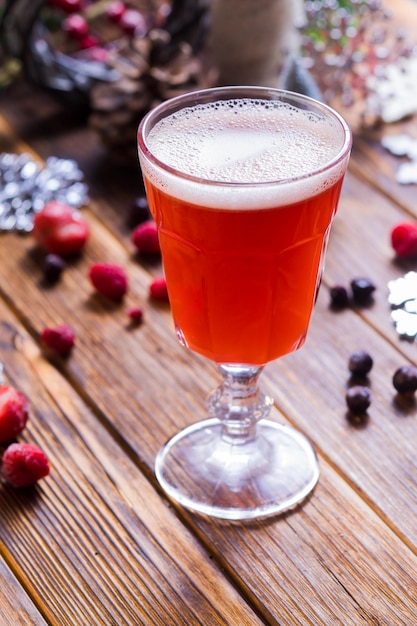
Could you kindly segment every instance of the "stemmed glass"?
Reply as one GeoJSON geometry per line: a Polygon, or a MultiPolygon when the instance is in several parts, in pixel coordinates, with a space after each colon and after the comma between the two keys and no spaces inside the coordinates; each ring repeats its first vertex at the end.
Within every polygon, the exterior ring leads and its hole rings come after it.
{"type": "Polygon", "coordinates": [[[158,453],[155,465],[156,478],[171,498],[197,513],[232,520],[256,519],[280,513],[302,501],[313,490],[319,475],[317,457],[309,441],[299,431],[267,419],[273,401],[258,390],[258,379],[265,364],[299,348],[304,342],[321,277],[326,246],[348,162],[352,137],[346,122],[329,107],[299,94],[261,87],[220,87],[186,94],[162,103],[143,117],[138,134],[139,157],[150,208],[158,228],[167,287],[177,336],[182,345],[218,363],[223,383],[208,398],[208,417],[178,432],[158,453]]]}

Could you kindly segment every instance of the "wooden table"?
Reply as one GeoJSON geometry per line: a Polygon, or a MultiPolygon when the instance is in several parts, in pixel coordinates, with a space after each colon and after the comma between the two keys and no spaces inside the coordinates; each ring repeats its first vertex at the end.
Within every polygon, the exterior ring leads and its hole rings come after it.
{"type": "Polygon", "coordinates": [[[399,160],[380,147],[381,135],[407,131],[417,136],[414,118],[364,135],[356,134],[351,164],[332,234],[324,280],[306,345],[299,351],[265,367],[264,390],[275,398],[272,419],[293,425],[309,437],[319,454],[321,477],[313,495],[296,511],[268,521],[236,524],[197,517],[169,502],[158,486],[152,469],[157,450],[175,431],[204,416],[206,396],[220,380],[215,366],[178,346],[168,308],[151,303],[147,292],[152,277],[161,273],[160,263],[147,263],[133,253],[127,216],[132,201],[141,191],[139,171],[116,163],[79,117],[33,86],[18,82],[0,100],[0,152],[30,151],[42,160],[51,155],[76,158],[90,186],[91,203],[83,210],[91,226],[91,238],[83,257],[68,268],[57,285],[46,289],[32,238],[11,233],[0,236],[0,360],[4,363],[6,380],[23,391],[31,401],[31,418],[20,440],[36,443],[49,454],[52,473],[34,489],[18,490],[2,485],[0,493],[0,626],[35,625],[78,626],[158,624],[193,625],[366,625],[411,626],[417,623],[417,413],[415,404],[406,410],[395,403],[392,376],[397,367],[417,361],[416,344],[400,340],[391,321],[386,284],[417,265],[396,263],[389,241],[390,229],[399,222],[417,217],[417,187],[400,185],[394,179],[399,160]],[[359,427],[346,418],[345,393],[349,377],[347,361],[353,350],[366,348],[375,360],[369,379],[373,398],[366,422],[359,427]],[[91,264],[98,261],[118,263],[128,270],[131,290],[122,305],[113,306],[94,296],[86,274],[91,264]],[[328,287],[336,283],[348,284],[356,276],[370,277],[377,286],[373,307],[330,311],[328,287]],[[69,360],[47,360],[41,351],[39,337],[42,328],[68,322],[76,329],[77,343],[69,360]],[[144,324],[130,329],[125,311],[130,304],[144,307],[144,324]]]}

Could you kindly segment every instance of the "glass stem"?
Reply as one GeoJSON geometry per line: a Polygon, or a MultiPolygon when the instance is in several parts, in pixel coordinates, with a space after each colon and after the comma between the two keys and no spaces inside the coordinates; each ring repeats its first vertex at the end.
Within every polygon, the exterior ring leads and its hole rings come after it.
{"type": "Polygon", "coordinates": [[[273,403],[273,399],[261,393],[258,388],[258,380],[263,368],[262,366],[252,366],[236,364],[220,364],[219,368],[223,378],[223,383],[209,395],[207,403],[210,416],[219,419],[222,423],[222,438],[229,443],[241,445],[252,441],[256,435],[256,423],[267,416],[273,403]]]}

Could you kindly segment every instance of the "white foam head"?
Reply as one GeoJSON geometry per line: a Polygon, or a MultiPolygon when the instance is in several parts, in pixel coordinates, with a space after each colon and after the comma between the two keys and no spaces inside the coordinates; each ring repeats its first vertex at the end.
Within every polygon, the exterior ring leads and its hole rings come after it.
{"type": "Polygon", "coordinates": [[[345,170],[349,152],[346,124],[335,114],[320,114],[279,101],[246,98],[216,101],[184,108],[158,121],[145,138],[148,155],[140,154],[143,173],[154,184],[169,194],[199,205],[228,209],[259,209],[289,204],[320,193],[340,179],[345,170]]]}

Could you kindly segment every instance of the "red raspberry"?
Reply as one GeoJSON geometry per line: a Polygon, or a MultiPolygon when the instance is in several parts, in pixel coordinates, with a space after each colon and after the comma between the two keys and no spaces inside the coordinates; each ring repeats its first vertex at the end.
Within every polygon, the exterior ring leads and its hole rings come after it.
{"type": "Polygon", "coordinates": [[[165,302],[169,302],[168,292],[167,290],[166,281],[164,277],[160,277],[153,280],[151,284],[149,289],[150,297],[155,300],[165,302]]]}
{"type": "Polygon", "coordinates": [[[2,385],[0,388],[0,442],[3,443],[11,440],[21,433],[27,422],[29,414],[29,406],[28,401],[25,395],[13,387],[8,385],[2,385]]]}
{"type": "Polygon", "coordinates": [[[13,486],[18,488],[25,487],[35,484],[38,480],[48,475],[50,471],[49,461],[45,453],[35,445],[26,443],[13,443],[5,450],[2,461],[1,470],[3,478],[13,486]]]}
{"type": "Polygon", "coordinates": [[[128,280],[124,269],[118,265],[112,264],[96,263],[91,266],[89,273],[89,277],[96,290],[103,296],[112,300],[121,300],[127,291],[128,287],[128,280]]]}
{"type": "Polygon", "coordinates": [[[41,341],[46,349],[60,356],[65,357],[69,355],[75,342],[75,333],[72,327],[66,323],[53,328],[45,328],[41,333],[41,341]]]}
{"type": "Polygon", "coordinates": [[[391,243],[394,250],[399,257],[417,257],[417,224],[410,222],[403,222],[405,223],[400,223],[393,228],[391,232],[391,243]]]}
{"type": "Polygon", "coordinates": [[[84,247],[88,238],[89,232],[89,228],[87,223],[81,213],[64,203],[55,201],[49,201],[40,212],[36,214],[34,220],[33,235],[38,244],[47,252],[65,256],[79,253],[84,247]]]}
{"type": "Polygon", "coordinates": [[[138,324],[142,323],[143,317],[143,310],[139,307],[132,307],[128,309],[127,313],[133,323],[138,324]]]}
{"type": "Polygon", "coordinates": [[[160,245],[156,223],[152,220],[148,220],[138,225],[133,231],[131,237],[132,242],[140,253],[149,254],[160,254],[160,245]]]}

